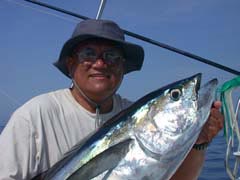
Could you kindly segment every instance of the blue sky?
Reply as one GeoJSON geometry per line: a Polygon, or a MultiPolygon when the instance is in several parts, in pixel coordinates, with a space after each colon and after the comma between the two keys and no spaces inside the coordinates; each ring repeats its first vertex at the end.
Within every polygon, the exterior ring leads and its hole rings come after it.
{"type": "MultiPolygon", "coordinates": [[[[0,122],[6,121],[10,115],[17,107],[36,95],[61,88],[69,87],[70,81],[55,68],[52,64],[58,57],[63,44],[70,36],[76,24],[82,20],[66,15],[20,0],[0,0],[0,20],[1,24],[0,37],[0,52],[1,56],[0,65],[0,100],[0,122]]],[[[159,1],[147,0],[123,0],[119,1],[113,0],[108,0],[103,14],[102,18],[116,21],[122,28],[148,37],[206,58],[240,71],[240,62],[239,58],[240,54],[240,38],[239,34],[240,30],[240,25],[239,21],[240,13],[240,0],[183,0],[159,1]]],[[[160,48],[142,41],[127,36],[127,40],[142,45],[145,50],[145,61],[142,71],[131,73],[126,76],[120,89],[119,93],[132,100],[136,100],[147,93],[169,83],[194,74],[199,72],[203,73],[203,82],[215,78],[219,78],[220,84],[235,77],[234,75],[175,53],[160,48]]],[[[76,1],[70,0],[40,0],[43,2],[77,13],[93,18],[97,17],[96,16],[100,0],[80,0],[76,1]]]]}

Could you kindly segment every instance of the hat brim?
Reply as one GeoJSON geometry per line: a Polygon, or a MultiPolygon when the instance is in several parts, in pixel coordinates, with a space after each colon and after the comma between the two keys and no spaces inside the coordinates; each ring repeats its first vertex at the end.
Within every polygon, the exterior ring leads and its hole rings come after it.
{"type": "Polygon", "coordinates": [[[144,58],[144,51],[142,47],[138,45],[130,43],[126,41],[115,40],[102,36],[98,36],[90,34],[83,34],[85,35],[80,35],[74,38],[69,39],[64,45],[61,51],[59,58],[54,64],[60,71],[68,77],[71,78],[68,71],[66,61],[67,57],[70,56],[74,48],[81,42],[85,40],[95,38],[99,38],[107,40],[109,40],[115,43],[123,49],[125,58],[124,67],[124,74],[126,74],[130,72],[140,70],[142,66],[144,58]]]}

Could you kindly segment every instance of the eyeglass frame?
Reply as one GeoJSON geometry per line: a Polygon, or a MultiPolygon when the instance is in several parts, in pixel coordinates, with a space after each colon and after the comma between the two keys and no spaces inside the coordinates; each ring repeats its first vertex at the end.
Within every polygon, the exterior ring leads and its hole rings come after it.
{"type": "Polygon", "coordinates": [[[73,54],[77,55],[77,58],[79,63],[83,63],[87,62],[92,64],[97,63],[95,62],[99,59],[101,59],[105,62],[104,63],[110,66],[117,66],[120,62],[124,63],[125,61],[124,55],[120,48],[116,47],[111,48],[104,51],[99,54],[97,54],[95,49],[91,47],[86,47],[78,51],[73,52],[73,54]],[[115,52],[114,51],[118,53],[120,55],[114,59],[110,60],[106,58],[106,53],[113,52],[115,52]],[[81,55],[81,53],[88,50],[93,50],[94,54],[95,52],[95,57],[83,57],[85,55],[86,56],[86,54],[83,54],[82,58],[81,55]]]}

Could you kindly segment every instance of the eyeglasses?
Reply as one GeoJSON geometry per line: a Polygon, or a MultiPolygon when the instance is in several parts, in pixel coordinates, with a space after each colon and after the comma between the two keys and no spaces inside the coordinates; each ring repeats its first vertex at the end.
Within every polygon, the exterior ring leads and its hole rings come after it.
{"type": "Polygon", "coordinates": [[[97,54],[97,52],[92,48],[85,48],[80,51],[76,53],[78,57],[79,63],[84,63],[84,62],[88,63],[92,63],[91,64],[96,62],[98,58],[102,58],[106,64],[111,66],[116,65],[117,65],[122,62],[124,62],[124,58],[121,52],[117,49],[110,49],[105,51],[100,54],[102,55],[97,54]]]}

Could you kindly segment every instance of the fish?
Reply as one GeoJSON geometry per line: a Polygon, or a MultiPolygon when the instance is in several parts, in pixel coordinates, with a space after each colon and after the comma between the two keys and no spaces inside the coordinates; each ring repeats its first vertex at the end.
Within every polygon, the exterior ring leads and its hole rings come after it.
{"type": "Polygon", "coordinates": [[[42,175],[43,179],[60,180],[73,180],[77,179],[84,180],[92,179],[113,180],[125,179],[132,180],[151,180],[166,180],[170,179],[184,160],[199,136],[202,128],[209,116],[211,107],[215,97],[216,88],[218,83],[217,79],[213,79],[209,81],[201,87],[201,78],[202,74],[198,73],[190,77],[179,80],[156,90],[146,95],[138,100],[129,107],[107,121],[88,137],[76,145],[58,162],[51,168],[42,175]]]}

